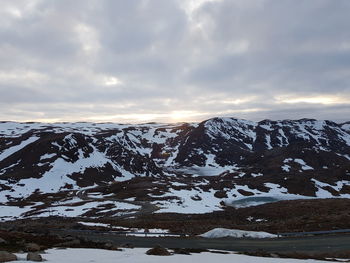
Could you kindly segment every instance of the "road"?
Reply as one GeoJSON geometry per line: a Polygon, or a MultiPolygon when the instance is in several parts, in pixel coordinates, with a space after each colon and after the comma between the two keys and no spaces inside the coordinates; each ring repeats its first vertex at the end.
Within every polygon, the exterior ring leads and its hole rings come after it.
{"type": "Polygon", "coordinates": [[[350,250],[350,235],[345,234],[341,235],[318,236],[287,238],[263,239],[241,239],[231,238],[209,239],[196,237],[190,238],[166,237],[129,237],[106,233],[98,233],[84,232],[80,233],[67,230],[59,234],[69,235],[79,237],[83,237],[88,240],[101,242],[106,241],[119,245],[129,243],[136,247],[151,247],[158,245],[169,248],[190,248],[215,249],[233,251],[254,251],[263,250],[267,252],[312,252],[316,252],[320,253],[350,250]]]}

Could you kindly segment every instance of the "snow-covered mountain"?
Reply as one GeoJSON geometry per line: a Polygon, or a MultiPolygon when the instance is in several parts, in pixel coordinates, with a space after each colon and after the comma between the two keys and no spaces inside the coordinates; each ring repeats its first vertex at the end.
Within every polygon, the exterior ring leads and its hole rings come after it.
{"type": "MultiPolygon", "coordinates": [[[[56,124],[0,122],[0,202],[9,210],[9,205],[22,207],[28,212],[35,210],[37,215],[46,212],[37,208],[44,199],[50,198],[62,203],[72,201],[80,191],[100,196],[107,195],[123,200],[148,201],[160,208],[159,212],[208,212],[219,209],[223,203],[229,204],[237,202],[247,197],[254,197],[259,202],[265,198],[350,197],[350,123],[338,124],[334,122],[308,119],[275,121],[267,120],[256,122],[231,118],[214,118],[198,123],[162,124],[153,123],[136,125],[130,125],[107,123],[57,123],[56,124]]],[[[0,217],[10,216],[6,212],[0,212],[0,217]]],[[[46,202],[45,209],[51,205],[46,202]]]]}

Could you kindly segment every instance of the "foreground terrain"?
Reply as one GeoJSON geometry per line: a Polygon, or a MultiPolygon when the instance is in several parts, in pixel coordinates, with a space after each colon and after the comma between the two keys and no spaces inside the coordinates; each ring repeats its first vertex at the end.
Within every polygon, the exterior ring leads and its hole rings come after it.
{"type": "MultiPolygon", "coordinates": [[[[184,255],[178,254],[167,256],[162,256],[146,255],[147,249],[139,248],[137,249],[126,249],[120,252],[94,249],[70,249],[62,250],[52,249],[48,250],[44,257],[49,263],[68,262],[82,263],[89,262],[99,262],[108,263],[112,262],[131,263],[146,263],[150,262],[155,263],[167,262],[169,263],[182,261],[183,263],[199,261],[204,263],[216,261],[222,263],[240,262],[243,263],[254,263],[258,262],[263,263],[311,263],[324,262],[326,261],[312,260],[305,260],[273,258],[265,258],[249,256],[231,253],[227,254],[202,252],[204,253],[195,253],[191,255],[184,255]]],[[[18,258],[25,258],[26,255],[18,254],[18,258]]],[[[27,262],[26,260],[16,262],[27,262]]]]}
{"type": "MultiPolygon", "coordinates": [[[[262,257],[294,258],[305,259],[309,258],[318,259],[330,259],[339,258],[348,260],[350,256],[349,244],[350,240],[350,235],[337,235],[291,238],[249,239],[225,238],[213,239],[194,237],[128,237],[113,233],[91,232],[63,231],[55,234],[52,232],[49,234],[36,234],[1,230],[0,233],[3,239],[0,243],[0,250],[18,253],[32,251],[41,253],[44,258],[57,260],[56,257],[46,258],[47,254],[42,252],[48,250],[50,254],[61,254],[65,257],[72,254],[64,250],[60,252],[52,250],[52,248],[58,248],[61,250],[67,248],[87,248],[94,249],[86,252],[91,255],[94,255],[93,251],[97,251],[96,249],[104,249],[104,255],[111,255],[113,250],[115,252],[125,251],[126,248],[140,248],[161,246],[168,249],[170,253],[177,254],[186,255],[212,251],[214,249],[224,250],[227,255],[230,252],[238,252],[242,254],[251,255],[262,257]]],[[[99,256],[100,252],[94,256],[101,257],[95,262],[103,262],[104,256],[99,256]]],[[[81,258],[86,260],[90,259],[85,257],[87,254],[80,254],[81,258]]],[[[123,253],[115,254],[118,258],[123,258],[123,253]]],[[[143,257],[144,262],[149,262],[149,257],[143,257]]],[[[135,253],[131,250],[127,250],[132,254],[135,253]]],[[[83,250],[74,250],[77,252],[83,250]]]]}

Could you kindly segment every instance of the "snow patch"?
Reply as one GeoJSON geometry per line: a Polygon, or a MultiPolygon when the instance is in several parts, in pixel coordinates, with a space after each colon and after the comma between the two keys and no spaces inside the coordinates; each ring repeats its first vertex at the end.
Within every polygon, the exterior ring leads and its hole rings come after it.
{"type": "Polygon", "coordinates": [[[304,160],[300,159],[294,159],[294,163],[295,162],[301,165],[301,169],[305,171],[306,170],[314,170],[314,168],[306,164],[304,160]]]}
{"type": "Polygon", "coordinates": [[[215,229],[209,231],[205,233],[200,235],[201,237],[208,238],[222,238],[226,237],[241,238],[275,238],[278,236],[273,234],[265,232],[246,231],[242,230],[232,229],[219,228],[215,228],[215,229]]]}

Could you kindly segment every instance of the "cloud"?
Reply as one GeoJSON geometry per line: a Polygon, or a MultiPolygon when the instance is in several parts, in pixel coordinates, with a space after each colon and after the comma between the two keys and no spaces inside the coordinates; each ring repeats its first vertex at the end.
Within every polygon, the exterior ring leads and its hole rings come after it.
{"type": "Polygon", "coordinates": [[[121,121],[126,122],[149,121],[194,121],[217,116],[234,116],[256,120],[265,118],[278,119],[309,117],[323,119],[346,120],[350,113],[350,45],[349,18],[350,2],[346,0],[333,1],[269,0],[246,1],[240,0],[132,0],[128,1],[116,0],[54,0],[50,1],[38,0],[21,1],[4,0],[0,16],[0,118],[6,120],[62,120],[121,121]]]}

